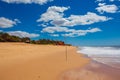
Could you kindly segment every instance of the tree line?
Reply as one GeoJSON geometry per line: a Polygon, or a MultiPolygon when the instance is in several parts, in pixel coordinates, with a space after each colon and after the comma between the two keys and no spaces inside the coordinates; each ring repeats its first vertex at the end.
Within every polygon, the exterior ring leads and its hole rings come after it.
{"type": "Polygon", "coordinates": [[[62,41],[54,40],[46,39],[32,40],[28,37],[25,37],[21,38],[17,36],[14,36],[10,35],[7,33],[0,32],[0,42],[22,42],[34,44],[46,44],[59,45],[66,45],[70,46],[70,44],[66,44],[62,41]]]}

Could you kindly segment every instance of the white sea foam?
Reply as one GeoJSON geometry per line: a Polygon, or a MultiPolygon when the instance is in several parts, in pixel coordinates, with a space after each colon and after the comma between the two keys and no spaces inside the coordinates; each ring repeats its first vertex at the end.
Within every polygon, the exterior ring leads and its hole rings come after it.
{"type": "Polygon", "coordinates": [[[78,52],[81,53],[85,54],[86,55],[96,61],[109,65],[113,67],[113,66],[118,68],[119,67],[120,69],[120,47],[79,47],[78,52]]]}

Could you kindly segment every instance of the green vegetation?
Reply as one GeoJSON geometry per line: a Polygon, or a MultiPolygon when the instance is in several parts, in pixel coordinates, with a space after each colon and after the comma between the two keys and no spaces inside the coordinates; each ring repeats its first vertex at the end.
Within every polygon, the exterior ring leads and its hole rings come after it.
{"type": "Polygon", "coordinates": [[[0,42],[22,42],[34,44],[46,44],[59,45],[66,45],[70,46],[70,44],[66,44],[62,41],[51,40],[47,39],[33,40],[31,40],[31,39],[27,37],[21,38],[17,36],[12,36],[7,33],[0,32],[0,42]]]}
{"type": "Polygon", "coordinates": [[[22,39],[16,36],[10,36],[9,34],[0,32],[0,42],[21,42],[22,39]]]}

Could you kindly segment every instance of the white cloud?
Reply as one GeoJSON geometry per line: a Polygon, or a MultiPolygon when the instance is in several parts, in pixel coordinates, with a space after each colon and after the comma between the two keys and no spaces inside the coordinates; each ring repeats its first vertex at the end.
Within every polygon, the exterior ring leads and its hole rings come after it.
{"type": "MultiPolygon", "coordinates": [[[[54,36],[54,33],[63,32],[65,33],[60,36],[76,37],[79,36],[84,36],[89,33],[93,33],[101,31],[99,28],[96,28],[84,30],[79,30],[71,29],[64,27],[47,27],[43,29],[42,32],[44,32],[52,34],[52,32],[54,36]]],[[[57,36],[58,36],[58,35],[57,34],[57,36]]]]}
{"type": "Polygon", "coordinates": [[[84,36],[88,34],[88,33],[92,33],[99,32],[102,30],[98,28],[91,28],[93,29],[81,30],[74,30],[69,33],[63,34],[62,35],[62,36],[71,37],[73,37],[84,36]]]}
{"type": "Polygon", "coordinates": [[[15,3],[20,4],[18,3],[30,4],[35,3],[33,4],[38,4],[42,5],[48,2],[54,1],[52,0],[1,0],[8,3],[15,3]]]}
{"type": "Polygon", "coordinates": [[[51,34],[51,36],[58,37],[59,37],[59,34],[51,34]]]}
{"type": "Polygon", "coordinates": [[[15,26],[13,25],[17,25],[17,23],[22,23],[17,19],[11,20],[7,18],[3,17],[0,17],[0,28],[9,28],[15,26]]]}
{"type": "Polygon", "coordinates": [[[105,12],[108,13],[114,13],[118,12],[118,8],[115,4],[109,5],[104,4],[106,3],[99,3],[98,6],[100,6],[96,8],[97,11],[101,13],[101,14],[105,12]]]}
{"type": "Polygon", "coordinates": [[[64,32],[68,31],[68,28],[64,27],[45,27],[47,28],[43,28],[43,30],[41,32],[53,33],[58,32],[64,32]]]}
{"type": "Polygon", "coordinates": [[[66,18],[62,18],[58,20],[55,20],[51,21],[51,25],[52,24],[56,26],[66,26],[70,27],[71,25],[71,27],[79,25],[87,25],[92,24],[97,22],[101,22],[109,20],[111,18],[108,18],[104,16],[100,16],[94,13],[90,12],[89,12],[85,15],[71,15],[70,17],[66,18]]]}
{"type": "Polygon", "coordinates": [[[67,27],[72,27],[80,25],[89,25],[94,23],[107,21],[111,19],[113,19],[105,16],[102,16],[95,14],[97,13],[88,12],[87,14],[83,15],[75,15],[73,14],[67,17],[66,17],[64,12],[70,8],[68,7],[64,7],[52,6],[50,7],[49,7],[45,13],[43,13],[37,21],[38,22],[42,23],[41,22],[44,24],[40,24],[44,27],[41,32],[45,33],[49,33],[52,36],[66,36],[71,37],[84,36],[89,33],[93,33],[101,31],[99,28],[88,29],[86,30],[80,30],[70,29],[67,27]],[[60,33],[59,35],[57,34],[60,33]]]}
{"type": "Polygon", "coordinates": [[[38,22],[42,21],[47,22],[51,20],[60,20],[58,19],[62,20],[60,19],[64,16],[63,12],[69,9],[69,7],[62,7],[52,6],[48,8],[46,12],[42,14],[40,19],[37,20],[37,22],[38,22]]]}
{"type": "Polygon", "coordinates": [[[22,37],[26,37],[33,38],[41,36],[38,34],[30,33],[22,31],[8,31],[10,32],[6,32],[10,35],[18,36],[22,38],[22,37]]]}
{"type": "Polygon", "coordinates": [[[102,22],[112,19],[105,16],[100,16],[95,13],[89,12],[87,14],[83,15],[71,15],[68,17],[64,17],[64,11],[68,10],[70,8],[68,7],[64,7],[52,6],[50,7],[49,7],[47,11],[40,16],[40,19],[37,20],[37,22],[43,22],[43,25],[45,23],[49,23],[50,25],[57,26],[62,26],[71,27],[79,25],[87,25],[92,24],[98,22],[102,22]]]}
{"type": "Polygon", "coordinates": [[[85,15],[70,15],[72,16],[68,17],[66,23],[65,21],[63,25],[66,26],[70,26],[83,25],[87,25],[92,24],[98,22],[103,22],[108,20],[112,18],[108,18],[104,16],[100,16],[95,13],[89,12],[85,15]]]}

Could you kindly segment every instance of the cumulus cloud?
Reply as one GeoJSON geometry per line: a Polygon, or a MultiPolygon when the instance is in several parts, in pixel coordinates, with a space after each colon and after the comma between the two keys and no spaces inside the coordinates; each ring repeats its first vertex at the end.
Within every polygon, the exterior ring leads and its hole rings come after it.
{"type": "Polygon", "coordinates": [[[70,33],[62,34],[62,36],[71,37],[73,37],[83,36],[87,35],[89,33],[93,33],[103,31],[101,29],[97,28],[91,28],[93,29],[81,30],[72,30],[70,33]]]}
{"type": "Polygon", "coordinates": [[[22,23],[17,19],[11,20],[7,18],[3,17],[0,17],[0,28],[9,28],[15,26],[13,25],[17,25],[17,23],[22,23]]]}
{"type": "Polygon", "coordinates": [[[42,21],[47,22],[51,20],[62,20],[60,19],[64,16],[63,12],[69,9],[69,7],[62,7],[52,6],[48,8],[47,11],[40,16],[41,18],[37,20],[37,22],[41,22],[42,21]]]}
{"type": "Polygon", "coordinates": [[[10,34],[8,35],[18,36],[22,38],[22,37],[26,37],[33,38],[41,36],[38,34],[30,33],[22,31],[10,31],[6,33],[10,34]]]}
{"type": "Polygon", "coordinates": [[[30,4],[35,3],[33,4],[38,4],[42,5],[48,2],[54,1],[52,0],[2,0],[3,2],[10,3],[15,3],[20,4],[18,3],[30,4]]]}
{"type": "Polygon", "coordinates": [[[118,8],[115,4],[109,5],[104,4],[106,3],[99,3],[98,6],[100,6],[96,8],[97,11],[101,13],[101,14],[105,12],[108,13],[114,13],[118,12],[118,8]]]}
{"type": "Polygon", "coordinates": [[[101,29],[97,28],[90,29],[84,30],[77,30],[69,28],[67,27],[72,27],[80,25],[88,25],[99,22],[103,22],[111,19],[113,19],[105,16],[102,16],[95,14],[97,13],[88,12],[87,14],[83,15],[76,15],[72,14],[72,15],[66,17],[65,15],[65,11],[66,11],[71,7],[62,7],[56,6],[53,6],[49,7],[45,13],[43,13],[37,21],[37,22],[44,23],[41,25],[45,25],[41,32],[44,33],[48,33],[52,36],[66,36],[71,37],[84,36],[89,33],[93,33],[101,31],[101,29]],[[59,33],[61,34],[58,34],[59,33]]]}
{"type": "Polygon", "coordinates": [[[68,20],[62,25],[66,26],[70,26],[83,25],[87,25],[92,24],[98,22],[103,22],[108,20],[112,18],[108,18],[104,16],[100,16],[95,13],[89,12],[85,15],[72,15],[66,19],[68,20]]]}
{"type": "Polygon", "coordinates": [[[68,31],[68,28],[64,27],[45,27],[47,28],[43,28],[43,30],[41,32],[53,33],[58,32],[64,32],[68,31]]]}
{"type": "MultiPolygon", "coordinates": [[[[79,30],[71,29],[64,27],[45,27],[47,28],[43,28],[42,32],[51,33],[49,34],[54,34],[59,32],[63,32],[65,33],[60,36],[76,37],[79,36],[84,36],[89,33],[93,33],[101,31],[102,30],[98,28],[94,28],[85,30],[79,30]]],[[[58,35],[57,34],[57,36],[58,36],[58,35]]]]}
{"type": "Polygon", "coordinates": [[[42,24],[47,23],[54,26],[62,26],[71,27],[79,25],[87,25],[92,24],[98,22],[102,22],[112,19],[105,16],[100,16],[95,13],[89,12],[87,14],[83,15],[71,15],[68,17],[64,17],[65,13],[64,15],[64,11],[68,10],[70,8],[68,7],[64,7],[52,6],[48,8],[47,11],[40,16],[40,19],[37,20],[37,22],[42,22],[44,23],[42,24]]]}

